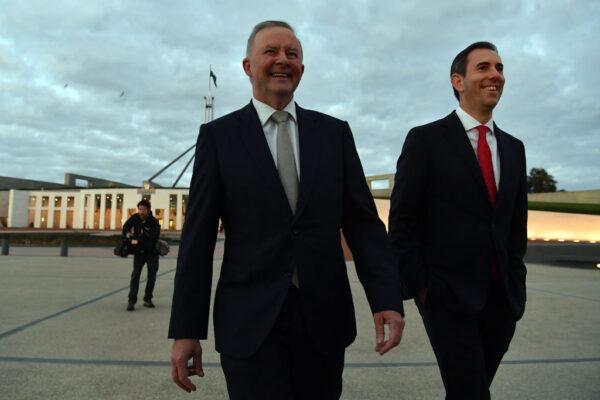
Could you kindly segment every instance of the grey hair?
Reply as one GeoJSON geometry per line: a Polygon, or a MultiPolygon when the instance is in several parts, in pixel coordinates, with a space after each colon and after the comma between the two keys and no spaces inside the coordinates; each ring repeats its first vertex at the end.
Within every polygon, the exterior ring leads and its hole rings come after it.
{"type": "MultiPolygon", "coordinates": [[[[247,41],[246,56],[249,57],[254,44],[255,36],[262,30],[271,27],[281,27],[290,30],[295,36],[295,32],[292,26],[286,22],[282,21],[274,20],[268,20],[259,23],[254,27],[247,41]]],[[[298,41],[300,43],[299,38],[298,41]]]]}

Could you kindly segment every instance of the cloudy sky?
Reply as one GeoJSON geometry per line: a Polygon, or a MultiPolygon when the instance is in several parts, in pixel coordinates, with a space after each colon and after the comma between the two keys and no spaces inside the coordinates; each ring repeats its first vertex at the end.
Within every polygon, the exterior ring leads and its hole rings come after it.
{"type": "MultiPolygon", "coordinates": [[[[529,167],[544,167],[557,179],[559,187],[567,190],[600,189],[600,44],[600,1],[535,0],[401,1],[352,0],[242,1],[22,1],[0,0],[0,175],[61,182],[66,171],[139,185],[194,143],[204,116],[204,98],[208,89],[209,64],[219,79],[215,90],[215,118],[241,107],[251,99],[251,87],[241,67],[247,37],[254,24],[266,19],[284,19],[294,26],[303,44],[305,73],[295,97],[298,104],[350,121],[366,174],[392,173],[408,129],[446,115],[456,107],[449,82],[449,65],[455,54],[474,41],[489,40],[497,45],[505,65],[506,87],[493,117],[500,127],[525,141],[529,167]]],[[[189,158],[185,157],[157,179],[157,183],[171,185],[189,158]]],[[[191,174],[186,173],[179,186],[188,186],[191,174]]]]}

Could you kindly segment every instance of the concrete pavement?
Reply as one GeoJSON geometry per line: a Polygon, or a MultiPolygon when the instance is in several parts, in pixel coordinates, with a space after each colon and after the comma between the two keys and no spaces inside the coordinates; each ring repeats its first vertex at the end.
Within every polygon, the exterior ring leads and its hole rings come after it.
{"type": "MultiPolygon", "coordinates": [[[[197,392],[188,395],[170,381],[169,353],[171,343],[166,338],[173,285],[175,262],[174,256],[162,258],[155,293],[156,309],[146,309],[139,304],[134,312],[125,312],[127,289],[132,259],[123,259],[90,250],[78,258],[72,251],[67,259],[41,253],[37,255],[14,255],[0,257],[0,398],[13,400],[32,399],[227,399],[226,390],[212,336],[203,344],[206,378],[193,378],[199,387],[197,392]]],[[[546,266],[533,264],[529,266],[528,287],[529,300],[524,319],[519,324],[510,350],[500,368],[492,388],[493,399],[600,399],[600,271],[546,266]]],[[[416,308],[412,302],[405,302],[407,327],[401,345],[383,358],[374,352],[374,332],[367,303],[351,262],[349,270],[359,324],[357,340],[347,351],[343,399],[443,399],[443,389],[435,361],[416,308]]],[[[220,262],[217,258],[214,271],[219,272],[220,262]]]]}

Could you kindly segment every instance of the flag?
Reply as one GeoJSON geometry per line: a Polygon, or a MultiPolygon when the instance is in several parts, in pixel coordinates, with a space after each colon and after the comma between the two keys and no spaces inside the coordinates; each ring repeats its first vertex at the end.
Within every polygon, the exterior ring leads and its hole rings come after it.
{"type": "Polygon", "coordinates": [[[217,79],[216,75],[212,72],[212,69],[208,70],[210,71],[210,78],[212,78],[213,82],[215,87],[217,87],[217,79]]]}

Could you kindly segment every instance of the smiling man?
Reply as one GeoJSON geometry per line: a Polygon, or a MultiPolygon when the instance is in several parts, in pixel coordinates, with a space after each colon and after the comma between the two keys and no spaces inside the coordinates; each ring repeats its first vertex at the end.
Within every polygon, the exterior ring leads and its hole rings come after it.
{"type": "Polygon", "coordinates": [[[376,330],[376,351],[383,354],[400,342],[404,325],[399,274],[394,264],[384,228],[367,185],[349,126],[345,121],[299,107],[292,98],[304,72],[302,47],[290,25],[280,21],[266,21],[257,25],[249,36],[243,67],[252,84],[253,98],[244,108],[202,126],[198,139],[186,219],[179,251],[169,335],[174,341],[171,357],[173,381],[187,392],[197,389],[187,376],[195,374],[203,377],[200,340],[207,337],[213,268],[213,255],[219,218],[223,221],[226,234],[223,260],[214,300],[214,322],[215,340],[231,399],[338,399],[341,394],[345,348],[352,343],[356,335],[354,308],[340,238],[342,230],[354,255],[356,271],[370,303],[376,330]],[[383,330],[388,325],[387,341],[383,330]]]}
{"type": "Polygon", "coordinates": [[[451,66],[451,82],[460,107],[445,118],[410,130],[398,161],[389,217],[390,239],[398,257],[406,298],[414,297],[436,357],[446,392],[446,399],[490,399],[489,387],[514,334],[516,323],[523,314],[526,300],[525,285],[526,268],[523,262],[526,247],[527,203],[525,153],[523,143],[497,127],[492,118],[492,111],[499,101],[505,84],[503,65],[496,47],[488,42],[476,42],[457,55],[451,66]]]}

